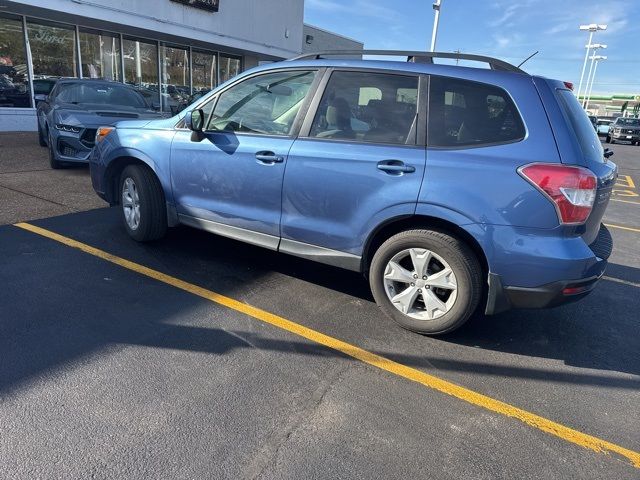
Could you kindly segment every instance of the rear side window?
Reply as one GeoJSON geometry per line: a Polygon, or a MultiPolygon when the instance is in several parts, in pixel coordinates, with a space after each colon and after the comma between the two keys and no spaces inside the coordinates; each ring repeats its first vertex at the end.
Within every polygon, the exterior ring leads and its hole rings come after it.
{"type": "Polygon", "coordinates": [[[381,73],[359,72],[334,72],[328,82],[311,128],[310,136],[318,138],[348,140],[362,142],[397,144],[415,144],[415,122],[417,110],[418,77],[381,73]]]}
{"type": "Polygon", "coordinates": [[[507,93],[500,88],[487,84],[451,78],[432,76],[430,82],[428,131],[428,143],[430,147],[463,147],[502,144],[515,142],[525,138],[525,129],[521,118],[513,102],[507,93]]]}
{"type": "Polygon", "coordinates": [[[602,146],[597,134],[588,116],[572,92],[566,89],[557,89],[557,94],[560,100],[560,104],[564,111],[571,125],[579,143],[582,152],[585,158],[594,161],[603,163],[604,159],[602,146]]]}

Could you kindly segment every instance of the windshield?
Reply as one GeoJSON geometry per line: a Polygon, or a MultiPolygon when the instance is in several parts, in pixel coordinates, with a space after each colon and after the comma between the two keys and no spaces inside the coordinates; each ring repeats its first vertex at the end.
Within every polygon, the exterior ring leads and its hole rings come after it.
{"type": "Polygon", "coordinates": [[[557,89],[560,100],[560,104],[563,108],[577,137],[582,152],[585,158],[598,162],[604,162],[603,149],[597,134],[588,116],[574,95],[570,90],[562,89],[557,89]]]}
{"type": "Polygon", "coordinates": [[[97,104],[117,106],[124,106],[136,108],[147,108],[145,100],[139,93],[132,89],[124,86],[118,85],[98,84],[94,85],[83,83],[68,83],[61,86],[56,98],[56,100],[63,103],[82,104],[97,104]]]}
{"type": "Polygon", "coordinates": [[[616,125],[631,126],[640,126],[640,119],[628,118],[620,118],[616,121],[616,125]]]}

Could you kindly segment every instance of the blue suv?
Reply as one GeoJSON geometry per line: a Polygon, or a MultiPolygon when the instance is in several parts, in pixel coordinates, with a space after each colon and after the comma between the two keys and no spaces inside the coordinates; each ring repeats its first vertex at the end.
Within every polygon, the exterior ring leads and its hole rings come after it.
{"type": "Polygon", "coordinates": [[[618,172],[567,83],[530,75],[500,60],[472,55],[414,52],[364,52],[407,56],[407,61],[331,59],[342,52],[325,52],[252,69],[224,84],[175,117],[163,120],[125,121],[99,129],[90,162],[93,187],[109,204],[120,205],[124,227],[136,241],[161,239],[168,227],[183,224],[281,252],[363,273],[368,277],[374,298],[384,313],[407,329],[426,334],[440,334],[459,328],[478,308],[491,315],[512,308],[538,308],[558,305],[587,295],[603,274],[612,246],[611,236],[601,222],[618,172]],[[436,64],[433,60],[440,57],[487,62],[489,68],[436,64]]]}

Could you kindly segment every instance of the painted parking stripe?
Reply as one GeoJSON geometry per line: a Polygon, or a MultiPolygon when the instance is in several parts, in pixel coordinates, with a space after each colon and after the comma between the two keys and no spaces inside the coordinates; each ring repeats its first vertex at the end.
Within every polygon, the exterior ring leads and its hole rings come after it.
{"type": "Polygon", "coordinates": [[[636,205],[640,205],[640,202],[634,201],[611,198],[611,201],[619,202],[624,203],[632,204],[636,205]]]}
{"type": "Polygon", "coordinates": [[[56,233],[28,223],[19,223],[15,226],[58,242],[140,274],[172,286],[289,332],[370,365],[390,373],[459,399],[468,403],[505,416],[516,419],[532,427],[564,440],[598,453],[615,454],[627,459],[634,467],[640,469],[640,453],[573,429],[540,416],[429,374],[394,361],[304,326],[274,314],[177,278],[152,269],[56,233]]]}
{"type": "Polygon", "coordinates": [[[640,233],[640,228],[611,224],[606,224],[604,225],[610,228],[618,229],[635,232],[640,233]]]}
{"type": "Polygon", "coordinates": [[[608,281],[614,282],[622,284],[629,286],[634,286],[632,287],[640,288],[640,283],[638,283],[618,278],[614,277],[607,276],[603,276],[602,279],[608,281]]]}

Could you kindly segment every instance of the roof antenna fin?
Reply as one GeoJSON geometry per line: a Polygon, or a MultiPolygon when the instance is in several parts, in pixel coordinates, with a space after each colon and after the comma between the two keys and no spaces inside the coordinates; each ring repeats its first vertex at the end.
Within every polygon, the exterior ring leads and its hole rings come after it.
{"type": "Polygon", "coordinates": [[[539,53],[539,51],[536,51],[533,53],[524,60],[518,65],[518,69],[520,67],[530,59],[539,53]]]}

